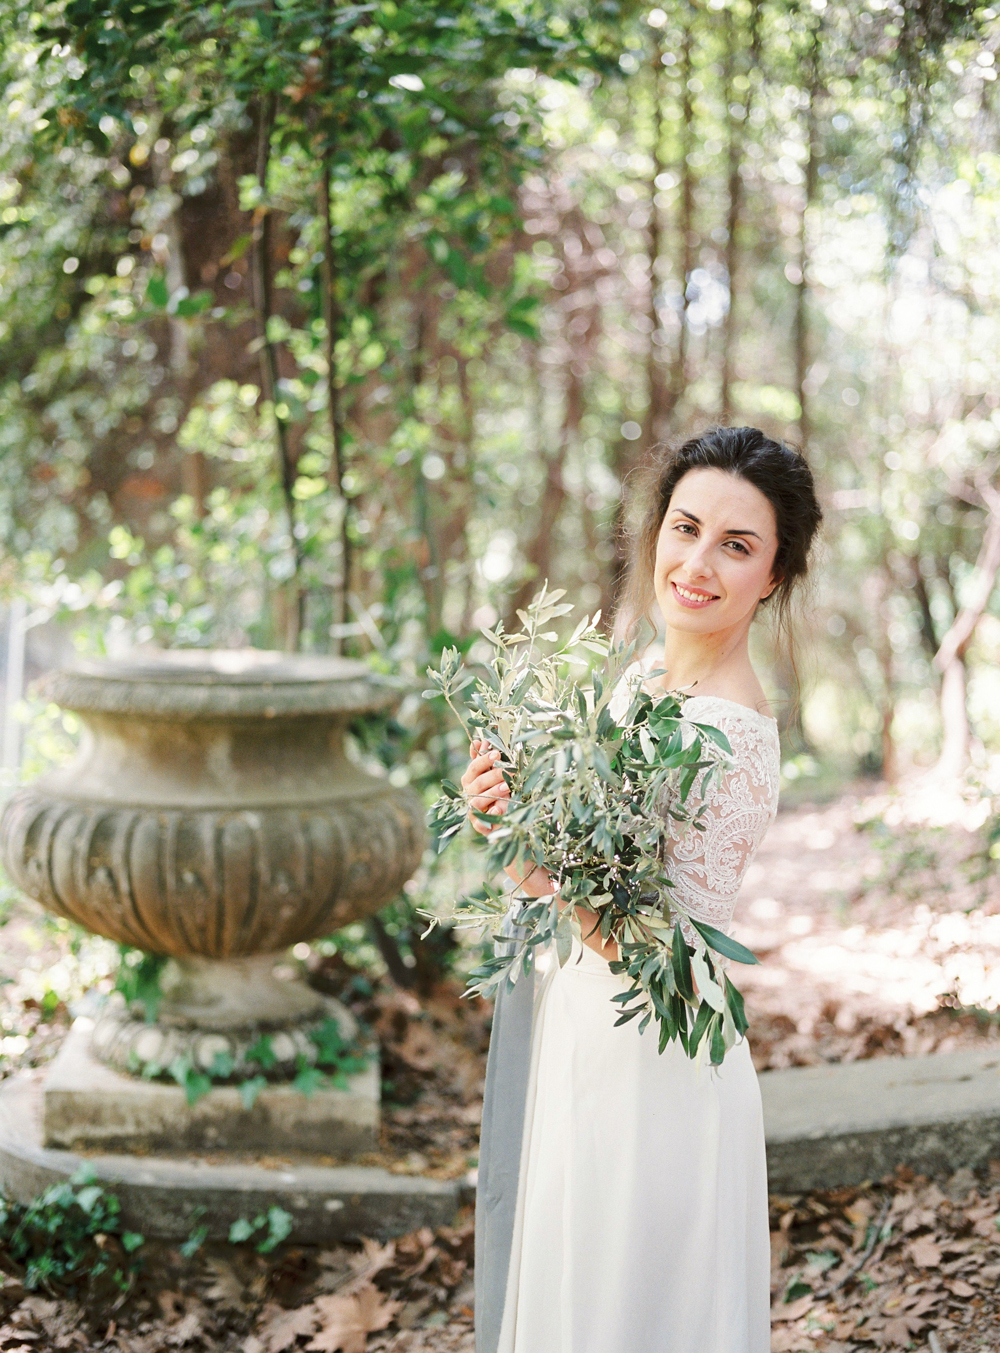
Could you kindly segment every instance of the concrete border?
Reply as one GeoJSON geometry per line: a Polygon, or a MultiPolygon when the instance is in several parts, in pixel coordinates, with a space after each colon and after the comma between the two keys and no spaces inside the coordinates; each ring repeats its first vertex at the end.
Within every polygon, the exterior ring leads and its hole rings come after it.
{"type": "Polygon", "coordinates": [[[39,1072],[21,1074],[0,1085],[0,1188],[16,1201],[28,1202],[56,1183],[69,1179],[84,1164],[90,1164],[99,1180],[119,1196],[124,1226],[149,1236],[182,1241],[198,1226],[207,1226],[210,1239],[225,1239],[234,1220],[252,1219],[276,1204],[294,1217],[291,1240],[324,1244],[364,1235],[384,1240],[425,1225],[438,1226],[452,1222],[460,1200],[460,1181],[394,1174],[379,1168],[355,1166],[330,1167],[294,1164],[282,1169],[252,1164],[219,1164],[193,1159],[115,1155],[83,1155],[42,1146],[42,1079],[39,1072]]]}
{"type": "Polygon", "coordinates": [[[780,1194],[858,1184],[883,1177],[901,1164],[927,1175],[946,1175],[963,1166],[977,1171],[1000,1156],[1000,1046],[913,1057],[892,1057],[767,1072],[759,1076],[763,1103],[770,1189],[780,1194]]]}

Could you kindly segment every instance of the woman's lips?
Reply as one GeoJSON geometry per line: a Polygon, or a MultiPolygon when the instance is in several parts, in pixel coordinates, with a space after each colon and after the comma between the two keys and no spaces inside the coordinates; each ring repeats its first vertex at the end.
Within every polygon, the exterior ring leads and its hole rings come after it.
{"type": "Polygon", "coordinates": [[[687,588],[681,589],[675,582],[671,581],[671,586],[674,597],[678,604],[689,609],[701,609],[719,598],[715,595],[696,589],[687,588]]]}

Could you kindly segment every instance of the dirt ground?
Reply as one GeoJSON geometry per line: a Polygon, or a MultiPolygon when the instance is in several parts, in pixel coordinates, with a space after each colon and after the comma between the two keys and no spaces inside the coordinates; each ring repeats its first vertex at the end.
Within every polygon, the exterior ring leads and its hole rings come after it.
{"type": "MultiPolygon", "coordinates": [[[[733,973],[747,1000],[754,1057],[759,1069],[888,1055],[911,1055],[997,1041],[1000,998],[1000,884],[979,822],[916,823],[886,799],[848,794],[823,807],[805,805],[780,814],[746,881],[738,910],[737,935],[761,957],[760,966],[733,973]]],[[[467,1211],[453,1228],[325,1251],[291,1246],[264,1257],[246,1246],[203,1248],[186,1260],[173,1248],[148,1244],[131,1290],[124,1298],[91,1293],[84,1304],[67,1292],[25,1292],[14,1269],[0,1292],[0,1351],[69,1348],[155,1353],[178,1349],[281,1353],[285,1350],[472,1352],[472,1216],[467,1211]]],[[[902,1173],[867,1187],[772,1200],[773,1353],[838,1353],[893,1347],[957,1353],[1000,1349],[1000,1164],[990,1176],[979,1180],[960,1167],[951,1179],[924,1180],[902,1173]]],[[[383,983],[370,990],[328,960],[314,978],[345,997],[376,1030],[382,1043],[386,1097],[383,1139],[375,1160],[398,1171],[466,1178],[475,1165],[490,1011],[447,983],[420,997],[383,983]]],[[[57,986],[86,985],[110,958],[99,950],[75,953],[69,932],[15,901],[0,936],[0,1076],[51,1056],[69,1020],[57,986]]]]}

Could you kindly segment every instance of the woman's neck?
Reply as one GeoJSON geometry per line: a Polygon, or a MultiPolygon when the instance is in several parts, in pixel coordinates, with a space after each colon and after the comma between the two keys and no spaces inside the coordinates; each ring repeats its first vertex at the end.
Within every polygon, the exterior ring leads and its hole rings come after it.
{"type": "Polygon", "coordinates": [[[706,634],[695,634],[667,627],[661,665],[667,669],[667,676],[661,679],[667,688],[695,693],[721,693],[735,681],[741,684],[748,676],[754,680],[748,649],[749,627],[740,626],[735,629],[706,634]]]}

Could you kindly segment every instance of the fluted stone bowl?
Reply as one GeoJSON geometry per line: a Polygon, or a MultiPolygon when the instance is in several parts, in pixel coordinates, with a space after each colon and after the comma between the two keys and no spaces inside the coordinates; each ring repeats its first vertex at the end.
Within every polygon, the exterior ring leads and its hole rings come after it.
{"type": "Polygon", "coordinates": [[[0,821],[0,849],[12,880],[47,909],[111,939],[177,958],[228,959],[279,951],[294,943],[326,934],[378,910],[416,870],[424,841],[423,808],[416,794],[369,774],[345,755],[344,732],[352,717],[391,706],[400,694],[358,662],[323,656],[291,656],[254,650],[224,651],[178,650],[116,660],[82,661],[45,679],[44,695],[81,716],[85,733],[74,761],[14,793],[0,821]]]}

